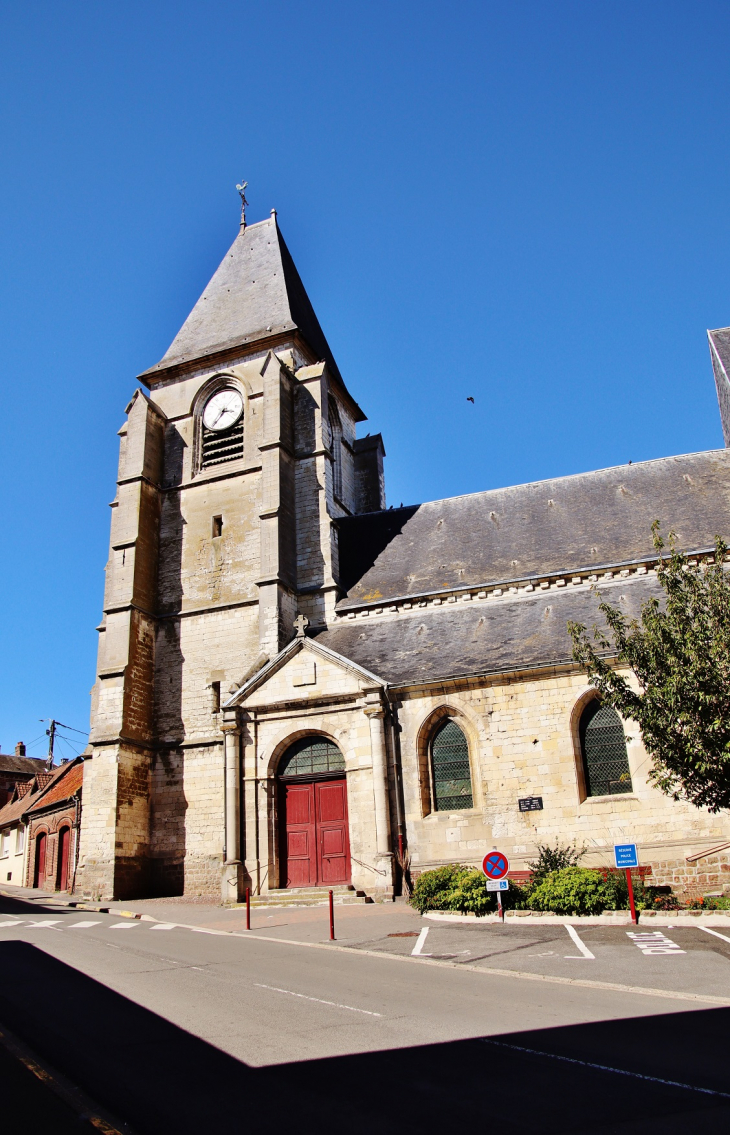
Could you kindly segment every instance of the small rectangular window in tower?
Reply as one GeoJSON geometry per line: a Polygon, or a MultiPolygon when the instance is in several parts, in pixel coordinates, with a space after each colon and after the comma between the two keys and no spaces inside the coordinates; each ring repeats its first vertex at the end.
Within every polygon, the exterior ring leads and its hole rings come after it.
{"type": "Polygon", "coordinates": [[[212,522],[212,533],[213,539],[222,536],[223,526],[223,520],[222,516],[214,516],[212,522]]]}
{"type": "Polygon", "coordinates": [[[220,681],[213,681],[210,686],[211,694],[211,712],[216,713],[220,712],[221,704],[221,685],[220,681]]]}

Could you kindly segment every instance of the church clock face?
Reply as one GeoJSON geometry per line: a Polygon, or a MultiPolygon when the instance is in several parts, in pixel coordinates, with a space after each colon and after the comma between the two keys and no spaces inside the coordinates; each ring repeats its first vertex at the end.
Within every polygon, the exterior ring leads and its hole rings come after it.
{"type": "Polygon", "coordinates": [[[213,395],[206,404],[203,413],[203,422],[206,428],[215,431],[225,430],[234,425],[240,418],[243,412],[243,401],[241,395],[235,390],[230,389],[220,391],[213,395]]]}

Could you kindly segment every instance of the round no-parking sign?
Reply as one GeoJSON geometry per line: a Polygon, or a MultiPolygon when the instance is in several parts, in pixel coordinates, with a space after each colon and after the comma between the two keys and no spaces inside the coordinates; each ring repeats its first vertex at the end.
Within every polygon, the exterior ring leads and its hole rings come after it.
{"type": "Polygon", "coordinates": [[[509,868],[509,861],[504,853],[494,850],[486,855],[483,860],[482,869],[488,880],[496,881],[502,879],[508,874],[509,868]]]}

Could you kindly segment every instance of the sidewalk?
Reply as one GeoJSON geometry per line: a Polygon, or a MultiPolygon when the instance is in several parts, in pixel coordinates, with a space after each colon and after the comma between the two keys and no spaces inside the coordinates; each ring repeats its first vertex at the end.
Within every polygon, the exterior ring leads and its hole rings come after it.
{"type": "MultiPolygon", "coordinates": [[[[80,897],[23,888],[0,887],[0,896],[5,899],[13,898],[48,908],[73,906],[77,909],[150,917],[158,921],[215,930],[246,931],[246,912],[244,908],[227,909],[209,900],[195,898],[149,899],[102,903],[87,901],[80,897]]],[[[422,918],[404,902],[334,906],[336,941],[358,943],[382,938],[394,933],[405,933],[420,929],[422,918]]],[[[329,940],[329,911],[326,905],[314,907],[252,907],[251,912],[251,931],[295,941],[316,942],[329,940]]]]}

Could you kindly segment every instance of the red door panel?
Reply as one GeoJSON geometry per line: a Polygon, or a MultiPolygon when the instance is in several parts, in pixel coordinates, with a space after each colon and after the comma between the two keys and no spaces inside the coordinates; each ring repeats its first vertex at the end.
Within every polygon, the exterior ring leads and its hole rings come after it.
{"type": "Polygon", "coordinates": [[[70,840],[70,829],[64,826],[59,833],[58,856],[58,891],[66,891],[68,888],[69,866],[70,840]]]}
{"type": "Polygon", "coordinates": [[[350,879],[350,869],[346,779],[334,781],[282,783],[280,793],[282,831],[283,875],[286,887],[298,887],[347,883],[350,879]]]}
{"type": "Polygon", "coordinates": [[[36,840],[36,853],[35,864],[34,887],[37,888],[41,887],[45,874],[46,852],[46,837],[45,833],[41,833],[36,840]]]}
{"type": "Polygon", "coordinates": [[[313,862],[313,849],[316,845],[314,817],[314,796],[312,784],[289,784],[282,785],[282,800],[285,824],[286,887],[303,887],[316,883],[316,866],[313,862]]]}
{"type": "Polygon", "coordinates": [[[349,882],[350,872],[347,808],[346,780],[315,783],[315,790],[318,842],[317,846],[318,872],[318,881],[323,884],[339,884],[349,882]]]}

